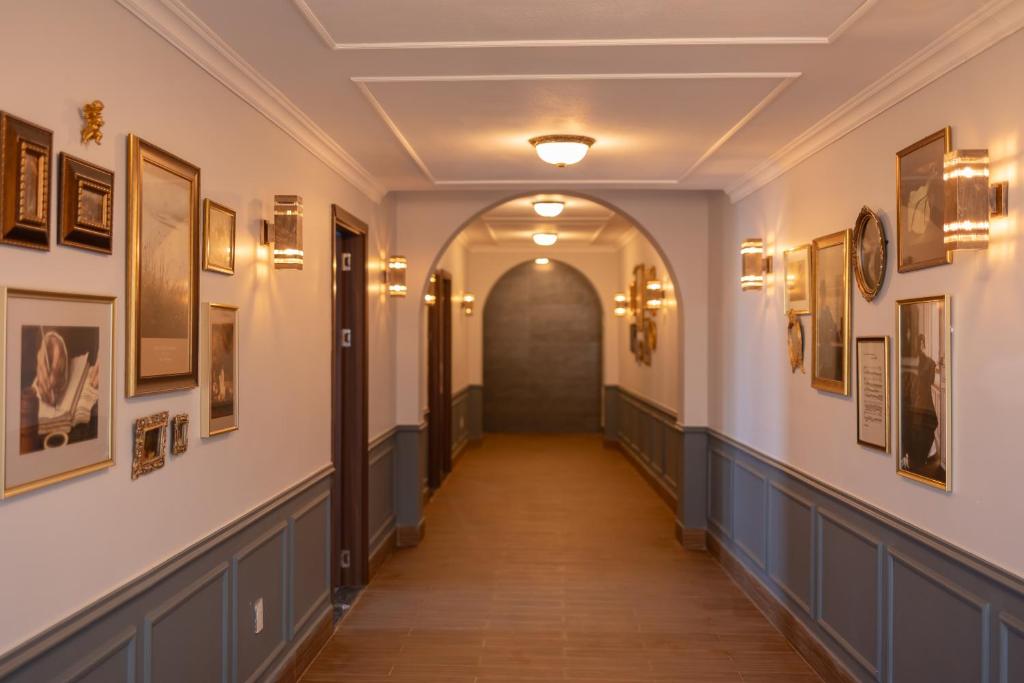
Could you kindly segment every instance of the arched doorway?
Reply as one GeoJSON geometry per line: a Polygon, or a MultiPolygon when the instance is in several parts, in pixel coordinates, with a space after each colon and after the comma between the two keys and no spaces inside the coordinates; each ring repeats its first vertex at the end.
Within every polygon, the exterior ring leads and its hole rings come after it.
{"type": "Polygon", "coordinates": [[[498,280],[485,303],[483,327],[483,418],[485,432],[598,432],[601,426],[602,354],[602,306],[594,287],[580,271],[564,263],[552,261],[544,265],[527,262],[513,268],[498,280]]]}

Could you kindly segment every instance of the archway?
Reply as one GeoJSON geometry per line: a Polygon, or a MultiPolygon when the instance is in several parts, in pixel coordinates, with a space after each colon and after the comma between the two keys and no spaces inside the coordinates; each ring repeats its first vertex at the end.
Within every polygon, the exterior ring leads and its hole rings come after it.
{"type": "Polygon", "coordinates": [[[602,308],[599,296],[586,276],[575,268],[559,261],[539,265],[531,261],[519,265],[506,272],[494,285],[485,305],[483,327],[483,424],[485,432],[598,432],[601,426],[602,346],[602,308]]]}

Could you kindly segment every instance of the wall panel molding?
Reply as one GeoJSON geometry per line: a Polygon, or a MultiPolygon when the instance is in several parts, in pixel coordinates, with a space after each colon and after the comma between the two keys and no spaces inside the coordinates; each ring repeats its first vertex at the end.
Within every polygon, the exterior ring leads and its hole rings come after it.
{"type": "Polygon", "coordinates": [[[125,683],[135,683],[136,674],[137,627],[130,626],[110,640],[102,644],[56,680],[62,683],[83,683],[87,681],[101,681],[105,679],[111,682],[115,680],[125,683]],[[116,679],[109,678],[108,672],[99,672],[102,667],[113,659],[117,654],[123,658],[122,676],[116,679]],[[95,678],[91,675],[98,672],[95,678]]]}
{"type": "Polygon", "coordinates": [[[768,545],[768,574],[778,587],[783,591],[809,615],[814,613],[815,594],[814,587],[814,565],[818,546],[815,525],[815,506],[813,502],[775,481],[770,481],[769,486],[767,523],[769,528],[768,545]],[[784,544],[782,538],[784,529],[789,529],[794,523],[776,517],[786,504],[785,500],[806,512],[808,530],[806,563],[802,570],[806,572],[806,586],[792,585],[788,570],[790,566],[798,567],[794,553],[800,549],[799,535],[785,536],[794,540],[793,545],[784,544]],[[806,595],[802,595],[800,591],[806,591],[806,595]]]}

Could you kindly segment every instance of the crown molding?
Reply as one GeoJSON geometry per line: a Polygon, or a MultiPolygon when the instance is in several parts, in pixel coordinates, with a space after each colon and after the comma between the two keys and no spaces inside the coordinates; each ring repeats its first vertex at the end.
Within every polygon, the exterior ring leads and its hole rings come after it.
{"type": "Polygon", "coordinates": [[[309,117],[222,40],[216,33],[178,0],[116,0],[125,8],[223,85],[265,117],[332,170],[378,204],[386,193],[387,189],[309,117]]]}
{"type": "Polygon", "coordinates": [[[1024,27],[1024,4],[1017,0],[993,0],[949,30],[905,62],[847,101],[786,145],[735,183],[725,189],[730,199],[734,203],[750,195],[814,155],[945,75],[1024,27]]]}
{"type": "Polygon", "coordinates": [[[420,41],[345,43],[337,41],[305,0],[292,0],[295,6],[320,39],[329,49],[337,51],[368,50],[476,49],[492,49],[614,47],[739,46],[772,46],[827,45],[833,43],[870,9],[879,0],[865,0],[827,36],[766,36],[638,38],[514,40],[420,41]]]}

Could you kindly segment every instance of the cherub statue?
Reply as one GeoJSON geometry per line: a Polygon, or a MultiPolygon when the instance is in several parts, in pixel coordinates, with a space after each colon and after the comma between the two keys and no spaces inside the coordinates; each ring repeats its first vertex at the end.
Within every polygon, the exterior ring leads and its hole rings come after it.
{"type": "Polygon", "coordinates": [[[100,145],[103,137],[102,128],[105,122],[102,115],[104,105],[102,101],[96,100],[84,105],[82,111],[82,116],[84,120],[84,124],[81,135],[81,140],[84,145],[91,140],[100,145]]]}

